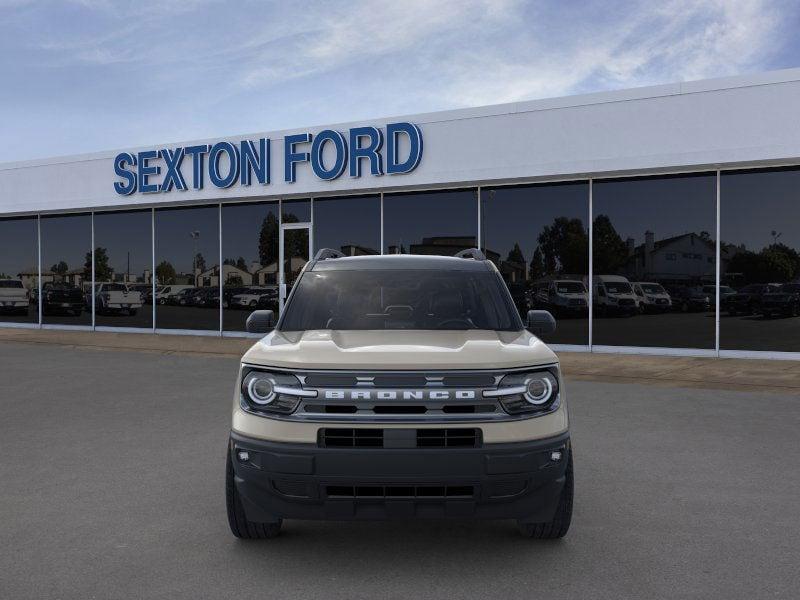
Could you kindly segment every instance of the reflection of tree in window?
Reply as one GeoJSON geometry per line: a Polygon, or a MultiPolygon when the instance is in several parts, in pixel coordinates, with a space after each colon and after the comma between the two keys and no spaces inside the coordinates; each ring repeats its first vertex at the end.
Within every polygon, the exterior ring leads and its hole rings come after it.
{"type": "Polygon", "coordinates": [[[163,285],[174,284],[177,273],[175,269],[171,263],[167,261],[162,261],[156,268],[156,277],[159,284],[163,285]]]}
{"type": "MultiPolygon", "coordinates": [[[[114,270],[109,265],[109,259],[107,249],[102,247],[97,247],[95,251],[95,281],[102,282],[109,282],[113,280],[114,270]]],[[[85,257],[83,281],[91,281],[92,273],[92,256],[91,252],[87,252],[85,257]]]]}
{"type": "Polygon", "coordinates": [[[278,260],[278,220],[274,214],[271,212],[264,218],[259,235],[259,245],[258,249],[260,264],[263,266],[268,266],[278,260]]]}
{"type": "Polygon", "coordinates": [[[538,238],[538,243],[542,258],[544,273],[560,273],[581,274],[586,272],[588,268],[588,235],[580,218],[557,217],[552,225],[544,227],[538,238]]]}
{"type": "Polygon", "coordinates": [[[607,215],[600,214],[593,221],[593,269],[595,273],[616,273],[626,264],[628,251],[626,244],[619,235],[607,215]]]}

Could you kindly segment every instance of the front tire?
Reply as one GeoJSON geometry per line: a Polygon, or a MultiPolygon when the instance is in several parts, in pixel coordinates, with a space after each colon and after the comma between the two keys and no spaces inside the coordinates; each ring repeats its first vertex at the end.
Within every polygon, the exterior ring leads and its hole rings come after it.
{"type": "Polygon", "coordinates": [[[522,536],[533,539],[556,539],[564,537],[568,531],[571,523],[574,492],[574,485],[572,452],[570,449],[565,477],[565,481],[554,517],[551,521],[543,523],[518,523],[518,529],[522,536]]]}
{"type": "Polygon", "coordinates": [[[281,529],[282,518],[273,523],[260,523],[249,521],[246,517],[235,483],[230,450],[228,448],[226,464],[226,494],[227,514],[230,528],[233,535],[241,539],[269,539],[277,537],[281,529]]]}

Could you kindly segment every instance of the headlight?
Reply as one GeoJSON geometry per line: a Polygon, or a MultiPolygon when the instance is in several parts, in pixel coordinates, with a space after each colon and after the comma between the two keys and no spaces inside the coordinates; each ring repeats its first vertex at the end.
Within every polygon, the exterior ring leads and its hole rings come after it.
{"type": "Polygon", "coordinates": [[[484,391],[484,397],[496,397],[500,402],[503,408],[510,414],[537,413],[546,413],[558,409],[559,401],[558,368],[554,366],[541,370],[509,374],[503,377],[497,389],[484,391]]]}
{"type": "Polygon", "coordinates": [[[313,390],[305,390],[301,387],[300,382],[293,374],[270,372],[258,370],[251,367],[244,367],[242,379],[240,402],[243,409],[253,412],[263,412],[288,414],[294,411],[303,397],[317,397],[317,392],[313,390]]]}
{"type": "Polygon", "coordinates": [[[553,385],[549,376],[544,374],[537,374],[526,381],[526,390],[524,394],[526,400],[533,405],[539,406],[547,403],[551,398],[553,390],[553,385]]]}

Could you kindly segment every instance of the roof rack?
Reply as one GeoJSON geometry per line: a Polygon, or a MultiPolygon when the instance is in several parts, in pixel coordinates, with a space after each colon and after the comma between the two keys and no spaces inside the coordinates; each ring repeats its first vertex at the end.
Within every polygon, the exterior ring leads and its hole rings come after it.
{"type": "Polygon", "coordinates": [[[471,258],[475,260],[486,260],[485,256],[479,249],[475,248],[469,248],[461,251],[455,254],[455,258],[471,258]]]}
{"type": "Polygon", "coordinates": [[[322,260],[345,257],[345,254],[337,250],[328,248],[322,248],[315,254],[314,260],[322,260]]]}

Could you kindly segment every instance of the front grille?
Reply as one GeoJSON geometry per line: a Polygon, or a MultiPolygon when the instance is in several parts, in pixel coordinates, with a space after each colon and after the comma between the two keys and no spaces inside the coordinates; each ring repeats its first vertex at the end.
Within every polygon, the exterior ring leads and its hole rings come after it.
{"type": "Polygon", "coordinates": [[[374,499],[441,499],[472,498],[475,494],[475,486],[467,485],[452,486],[438,485],[356,485],[352,486],[336,485],[329,485],[324,487],[327,498],[374,499]]]}
{"type": "Polygon", "coordinates": [[[567,302],[569,306],[585,306],[586,304],[585,300],[581,299],[571,299],[567,302]]]}
{"type": "Polygon", "coordinates": [[[320,445],[324,447],[383,447],[383,429],[345,428],[328,428],[320,430],[320,445]]]}
{"type": "Polygon", "coordinates": [[[398,428],[386,430],[378,428],[320,428],[318,438],[318,442],[321,447],[340,448],[476,448],[481,446],[482,440],[480,428],[468,428],[402,429],[398,428]]]}
{"type": "Polygon", "coordinates": [[[344,415],[361,414],[370,414],[384,416],[423,415],[433,412],[449,415],[466,414],[488,414],[497,412],[497,406],[493,404],[475,404],[471,403],[445,404],[435,408],[423,405],[377,404],[367,407],[362,407],[359,411],[359,406],[352,404],[321,404],[310,402],[303,404],[303,411],[307,414],[340,414],[344,415]]]}
{"type": "Polygon", "coordinates": [[[489,373],[459,374],[391,373],[364,374],[316,373],[311,373],[305,376],[305,385],[310,387],[327,388],[389,388],[394,389],[436,387],[492,387],[495,382],[495,376],[489,373]]]}
{"type": "Polygon", "coordinates": [[[472,428],[439,428],[435,429],[417,429],[417,447],[478,447],[480,444],[480,430],[472,428]]]}
{"type": "Polygon", "coordinates": [[[619,299],[619,306],[633,306],[636,302],[632,299],[628,299],[622,298],[624,299],[619,299]]]}

